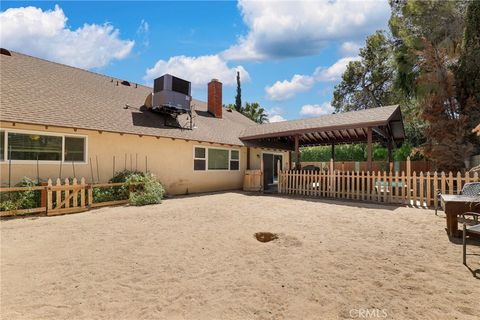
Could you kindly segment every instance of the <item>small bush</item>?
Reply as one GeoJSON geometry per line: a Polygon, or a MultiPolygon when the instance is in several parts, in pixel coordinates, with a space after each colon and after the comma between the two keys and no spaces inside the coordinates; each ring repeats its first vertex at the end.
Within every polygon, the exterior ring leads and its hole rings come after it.
{"type": "Polygon", "coordinates": [[[156,177],[152,174],[131,174],[127,179],[127,185],[132,187],[134,191],[130,193],[129,199],[129,203],[132,205],[139,206],[151,204],[156,204],[160,203],[164,195],[164,189],[162,185],[157,181],[156,177]]]}
{"type": "Polygon", "coordinates": [[[126,170],[119,172],[115,173],[114,177],[112,179],[111,178],[109,182],[114,183],[118,183],[122,182],[122,183],[126,182],[129,177],[133,175],[145,176],[145,173],[137,171],[126,170]]]}
{"type": "MultiPolygon", "coordinates": [[[[13,210],[35,208],[40,207],[40,191],[36,190],[30,190],[26,191],[6,192],[0,194],[0,211],[4,211],[13,210]]],[[[29,179],[31,178],[24,177],[20,182],[15,185],[17,187],[31,187],[40,185],[37,180],[29,179]]]]}
{"type": "MultiPolygon", "coordinates": [[[[109,187],[93,188],[93,194],[94,202],[104,202],[120,200],[124,200],[129,198],[129,191],[128,186],[118,186],[116,187],[109,187]]],[[[124,170],[115,174],[113,178],[108,181],[111,183],[125,183],[130,176],[135,175],[144,176],[144,173],[135,171],[124,170]]]]}
{"type": "Polygon", "coordinates": [[[103,187],[101,188],[93,188],[93,192],[92,190],[94,202],[105,202],[109,201],[122,200],[127,198],[128,190],[127,191],[127,192],[120,191],[118,190],[125,187],[103,187]]]}

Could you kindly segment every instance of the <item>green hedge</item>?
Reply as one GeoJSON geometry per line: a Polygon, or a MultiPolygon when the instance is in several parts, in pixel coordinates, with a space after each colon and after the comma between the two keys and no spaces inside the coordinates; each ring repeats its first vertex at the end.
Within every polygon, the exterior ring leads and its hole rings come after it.
{"type": "MultiPolygon", "coordinates": [[[[41,195],[41,190],[29,190],[27,191],[4,192],[0,193],[0,211],[5,211],[14,210],[35,208],[40,207],[41,195]]],[[[40,185],[37,180],[31,179],[25,176],[20,182],[15,185],[15,187],[31,187],[40,185]]]]}
{"type": "MultiPolygon", "coordinates": [[[[366,161],[367,157],[367,148],[365,144],[353,144],[349,145],[339,145],[335,146],[335,157],[336,161],[366,161]]],[[[300,160],[304,162],[328,162],[331,158],[331,146],[318,146],[314,147],[305,147],[300,149],[300,160]]],[[[395,161],[405,161],[409,155],[412,160],[416,160],[421,159],[421,157],[410,144],[404,143],[401,147],[393,150],[393,157],[395,161]]],[[[374,161],[383,161],[388,160],[388,149],[378,144],[374,144],[372,150],[372,157],[374,161]]]]}

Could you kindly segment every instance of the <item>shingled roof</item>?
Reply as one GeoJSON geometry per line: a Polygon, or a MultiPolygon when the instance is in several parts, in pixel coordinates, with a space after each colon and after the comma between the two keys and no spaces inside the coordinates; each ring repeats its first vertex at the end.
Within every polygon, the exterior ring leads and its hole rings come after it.
{"type": "Polygon", "coordinates": [[[327,115],[321,117],[258,125],[238,112],[224,110],[222,119],[216,118],[209,113],[205,102],[193,99],[192,104],[194,108],[193,117],[194,129],[190,130],[188,115],[179,116],[179,122],[183,129],[166,126],[163,116],[151,112],[144,106],[152,88],[132,83],[122,84],[123,80],[17,53],[13,52],[9,55],[0,54],[0,94],[0,120],[5,121],[103,131],[183,139],[233,145],[261,146],[290,149],[294,140],[294,136],[299,136],[301,145],[318,145],[323,144],[361,142],[367,139],[367,127],[373,127],[374,133],[373,140],[380,140],[389,137],[398,142],[405,139],[400,107],[392,106],[347,113],[327,115]]]}
{"type": "MultiPolygon", "coordinates": [[[[107,76],[25,55],[11,51],[11,56],[0,54],[0,91],[1,95],[0,108],[0,120],[5,121],[104,131],[175,138],[235,145],[244,145],[239,138],[240,134],[246,127],[254,125],[254,122],[237,112],[223,110],[223,119],[217,119],[208,113],[206,103],[198,100],[191,101],[195,108],[193,122],[195,126],[193,130],[174,128],[164,125],[163,116],[148,111],[143,106],[148,95],[152,92],[152,88],[131,83],[130,86],[121,84],[122,79],[107,76]],[[126,104],[131,107],[125,109],[126,104]]],[[[188,119],[184,116],[179,119],[180,124],[185,127],[189,125],[188,119]]]]}
{"type": "Polygon", "coordinates": [[[392,140],[398,143],[402,141],[405,137],[401,112],[399,105],[393,105],[371,109],[326,115],[315,118],[303,119],[249,126],[242,131],[240,138],[244,141],[255,141],[272,142],[274,141],[292,145],[295,136],[299,137],[302,146],[338,143],[342,143],[363,142],[367,141],[367,131],[369,127],[374,130],[373,141],[392,140]]]}

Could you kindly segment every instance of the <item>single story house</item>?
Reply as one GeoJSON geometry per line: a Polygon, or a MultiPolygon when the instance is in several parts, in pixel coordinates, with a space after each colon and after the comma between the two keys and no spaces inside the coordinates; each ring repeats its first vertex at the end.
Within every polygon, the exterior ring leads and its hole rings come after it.
{"type": "MultiPolygon", "coordinates": [[[[267,184],[274,182],[278,163],[284,168],[291,167],[290,150],[302,145],[333,143],[327,136],[334,124],[347,124],[352,121],[362,120],[361,129],[342,126],[360,141],[362,137],[374,141],[382,138],[381,130],[399,127],[394,125],[399,116],[399,107],[386,107],[373,113],[369,110],[357,112],[350,116],[334,115],[320,118],[259,125],[234,110],[228,110],[222,107],[221,82],[214,80],[208,84],[208,102],[191,99],[191,112],[180,114],[176,118],[152,112],[152,88],[112,77],[2,49],[0,56],[0,172],[2,185],[13,184],[25,177],[48,179],[72,177],[84,177],[87,182],[106,182],[117,172],[125,169],[153,172],[163,184],[169,194],[181,194],[242,188],[245,169],[263,169],[267,184]],[[318,135],[311,132],[312,127],[327,134],[325,141],[313,140],[318,135]],[[373,135],[364,128],[374,127],[373,135]],[[376,114],[370,125],[368,120],[376,114]],[[322,122],[326,129],[321,130],[322,122]]],[[[403,126],[394,139],[402,139],[403,126]]]]}

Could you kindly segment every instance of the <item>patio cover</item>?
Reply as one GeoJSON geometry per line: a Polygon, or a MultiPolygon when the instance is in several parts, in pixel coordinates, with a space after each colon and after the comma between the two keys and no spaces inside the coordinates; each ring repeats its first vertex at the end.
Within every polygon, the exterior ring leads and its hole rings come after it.
{"type": "Polygon", "coordinates": [[[240,136],[241,140],[252,145],[267,146],[289,150],[295,150],[297,166],[298,162],[298,149],[302,146],[332,145],[332,157],[335,144],[368,143],[368,156],[369,168],[371,164],[372,142],[381,142],[389,147],[389,157],[391,162],[391,150],[392,146],[401,144],[405,137],[402,115],[398,105],[334,114],[313,118],[255,125],[245,129],[240,136]]]}

